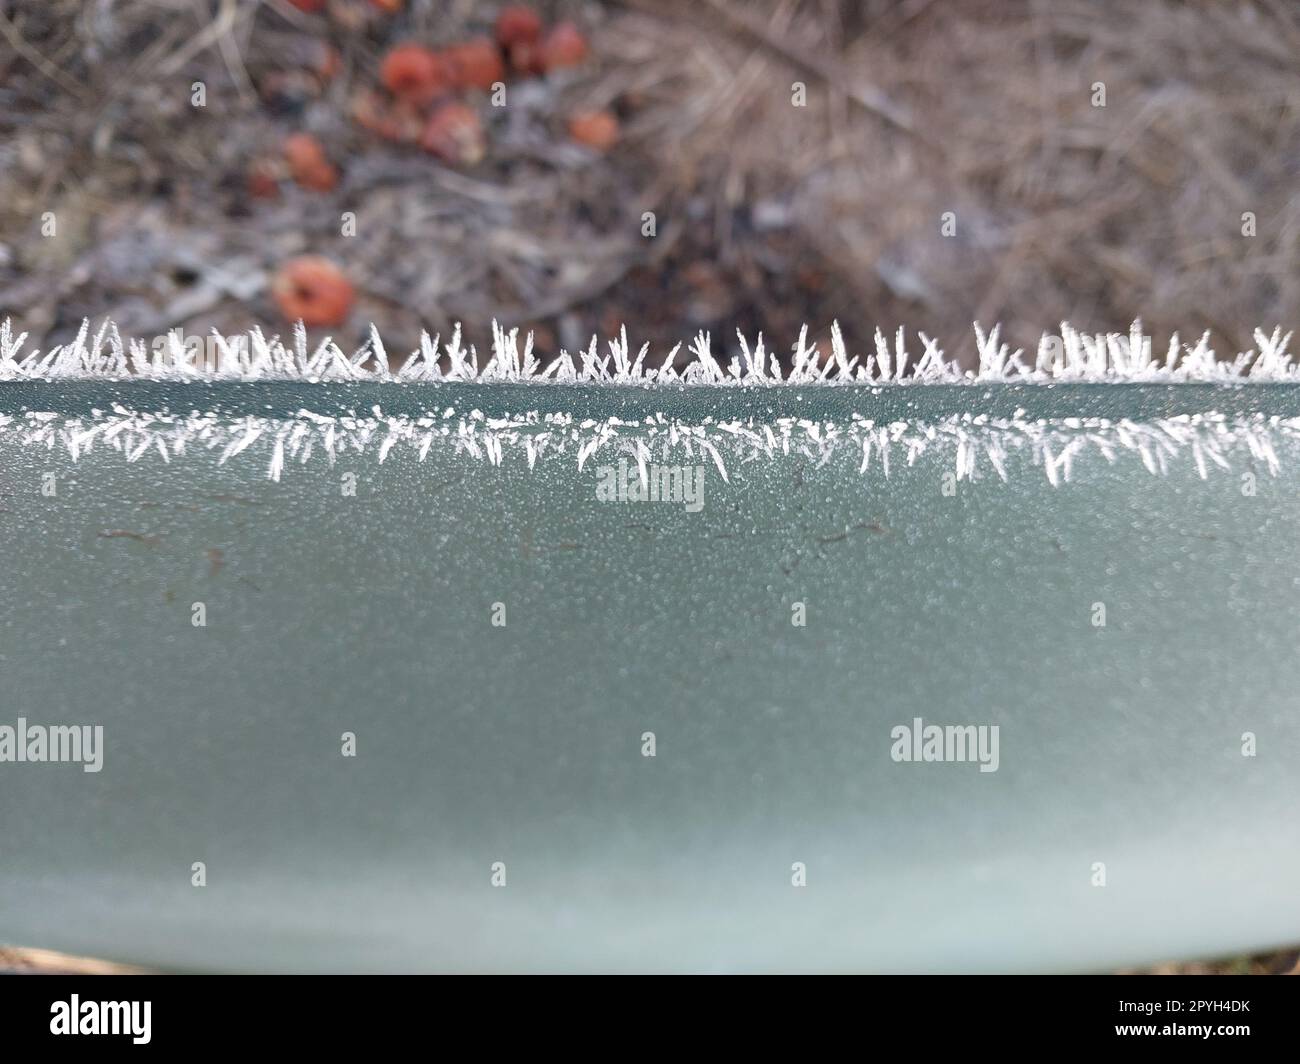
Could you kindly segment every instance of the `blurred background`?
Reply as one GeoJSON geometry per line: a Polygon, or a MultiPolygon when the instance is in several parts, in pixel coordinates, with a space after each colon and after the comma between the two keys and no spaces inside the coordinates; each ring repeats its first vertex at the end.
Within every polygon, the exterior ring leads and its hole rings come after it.
{"type": "Polygon", "coordinates": [[[1031,347],[1064,318],[1087,330],[1124,330],[1138,316],[1157,340],[1211,330],[1221,355],[1251,348],[1254,327],[1295,326],[1300,296],[1300,5],[1290,0],[544,0],[525,6],[465,0],[0,0],[0,308],[41,347],[71,339],[85,317],[148,340],[177,327],[192,337],[259,324],[284,332],[299,315],[345,344],[361,344],[373,320],[396,358],[457,321],[482,345],[494,320],[534,331],[543,357],[627,325],[632,341],[670,346],[704,328],[728,344],[738,327],[786,351],[803,324],[823,339],[835,319],[858,350],[875,329],[925,331],[962,359],[974,357],[970,321],[1001,322],[1012,344],[1031,347]]]}

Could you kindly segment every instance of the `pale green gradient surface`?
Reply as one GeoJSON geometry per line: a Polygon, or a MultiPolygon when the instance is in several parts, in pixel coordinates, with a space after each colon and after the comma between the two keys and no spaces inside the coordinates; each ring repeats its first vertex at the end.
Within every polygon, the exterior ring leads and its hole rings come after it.
{"type": "Polygon", "coordinates": [[[1202,481],[1189,460],[1152,477],[1135,457],[1079,456],[1070,483],[1053,488],[1023,452],[1010,455],[1007,484],[990,475],[940,494],[953,455],[938,449],[863,476],[847,451],[821,466],[798,454],[729,466],[729,486],[706,461],[705,508],[596,502],[596,458],[579,474],[572,454],[497,468],[435,446],[422,465],[406,449],[291,465],[278,485],[267,480],[264,456],[230,460],[196,449],[167,466],[152,452],[133,464],[102,448],[73,462],[1,434],[0,721],[103,724],[107,751],[99,775],[68,765],[0,764],[0,939],[173,968],[263,970],[1080,970],[1274,945],[1300,939],[1300,666],[1293,651],[1300,620],[1299,475],[1290,465],[1276,478],[1244,459],[1202,481]],[[931,724],[999,724],[1001,768],[891,762],[889,729],[919,716],[931,724]],[[340,757],[342,732],[357,733],[359,756],[340,757]],[[44,471],[59,474],[57,498],[38,493],[44,471]],[[1239,473],[1255,469],[1259,494],[1243,497],[1239,473]],[[191,887],[191,862],[206,861],[208,886],[191,887]],[[492,862],[507,863],[508,887],[489,885],[492,862]],[[1258,735],[1258,757],[1241,757],[1242,732],[1258,735]],[[794,861],[807,863],[808,887],[790,886],[794,861]],[[206,603],[208,627],[191,627],[192,602],[206,603]],[[506,603],[507,627],[490,626],[491,603],[506,603]],[[806,602],[807,628],[791,626],[792,602],[806,602]],[[357,497],[340,496],[345,471],[359,475],[357,497]],[[657,758],[640,756],[644,731],[656,733],[657,758]],[[1094,861],[1106,862],[1107,886],[1090,886],[1094,861]],[[1092,603],[1106,603],[1107,627],[1091,626],[1092,603]],[[157,543],[100,534],[135,531],[157,543]]]}

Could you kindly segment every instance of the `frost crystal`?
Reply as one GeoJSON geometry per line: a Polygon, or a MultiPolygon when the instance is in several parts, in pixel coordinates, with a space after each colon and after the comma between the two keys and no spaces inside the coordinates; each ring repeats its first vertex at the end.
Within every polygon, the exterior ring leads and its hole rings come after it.
{"type": "Polygon", "coordinates": [[[14,335],[9,320],[0,325],[0,380],[139,379],[174,381],[239,380],[372,381],[404,382],[483,381],[740,386],[775,385],[1000,382],[1228,382],[1236,380],[1297,381],[1297,367],[1286,350],[1292,333],[1255,331],[1256,348],[1229,361],[1218,360],[1205,333],[1194,346],[1182,344],[1175,333],[1162,359],[1154,356],[1152,341],[1135,321],[1129,334],[1085,334],[1062,323],[1060,335],[1044,334],[1031,364],[1000,340],[1000,327],[987,334],[976,323],[979,369],[965,372],[944,356],[936,341],[920,333],[921,353],[914,359],[899,328],[892,346],[880,331],[875,333],[873,353],[848,357],[838,324],[833,327],[829,353],[808,342],[806,326],[794,347],[791,370],[784,378],[778,358],[766,349],[761,334],[753,346],[738,332],[739,353],[723,363],[714,352],[710,335],[702,332],[691,342],[687,364],[677,366],[678,344],[657,367],[647,366],[648,343],[633,358],[625,329],[607,343],[607,354],[601,355],[596,337],[576,361],[566,350],[544,367],[534,352],[531,333],[520,344],[519,331],[493,326],[492,354],[482,363],[475,347],[463,343],[459,325],[448,342],[426,336],[396,371],[391,370],[381,339],[372,327],[369,341],[350,356],[328,337],[309,352],[305,330],[299,324],[290,345],[255,328],[245,336],[228,338],[213,333],[215,363],[198,362],[174,337],[151,348],[139,340],[124,341],[115,326],[107,322],[92,335],[85,321],[73,343],[24,354],[25,334],[14,335]]]}
{"type": "Polygon", "coordinates": [[[0,327],[0,382],[120,381],[105,409],[58,413],[40,409],[41,390],[23,389],[20,408],[6,407],[4,384],[0,383],[0,438],[65,451],[73,461],[95,448],[113,449],[131,463],[152,455],[169,462],[194,448],[214,452],[221,463],[257,454],[275,481],[293,464],[355,451],[384,462],[395,449],[409,450],[421,463],[435,446],[496,466],[518,457],[529,467],[566,455],[581,471],[597,454],[622,453],[641,468],[652,453],[685,461],[708,460],[725,481],[734,465],[777,455],[801,454],[817,465],[846,452],[865,476],[937,450],[950,455],[957,480],[990,474],[1006,480],[1008,456],[1027,453],[1053,485],[1069,480],[1076,458],[1090,450],[1110,461],[1131,454],[1151,473],[1163,473],[1174,460],[1190,459],[1203,479],[1241,454],[1277,473],[1280,447],[1300,447],[1300,419],[1293,410],[1217,412],[1217,390],[1194,395],[1194,409],[1143,419],[1087,416],[1073,405],[1071,384],[1300,383],[1287,347],[1291,334],[1256,332],[1257,349],[1220,362],[1203,336],[1195,346],[1181,346],[1175,336],[1161,360],[1136,322],[1130,335],[1086,335],[1063,325],[1060,337],[1045,336],[1032,363],[976,326],[980,368],[962,372],[928,337],[914,359],[900,329],[891,344],[879,333],[868,357],[849,356],[837,327],[825,357],[801,333],[788,375],[760,339],[752,345],[740,335],[739,353],[722,364],[703,333],[690,346],[691,361],[678,367],[675,347],[659,368],[647,368],[647,346],[633,356],[624,330],[601,356],[595,339],[576,361],[566,352],[543,368],[527,338],[495,326],[492,354],[484,363],[456,330],[448,344],[423,336],[420,347],[394,373],[377,334],[351,357],[328,339],[310,353],[301,326],[288,346],[255,330],[245,338],[214,337],[216,365],[194,365],[177,341],[151,353],[140,340],[125,343],[111,324],[91,336],[86,324],[71,345],[23,355],[23,342],[6,323],[0,327]],[[196,410],[187,415],[128,406],[132,380],[176,382],[293,381],[452,385],[423,392],[396,388],[392,408],[341,412],[325,399],[287,416],[242,416],[196,410]],[[638,386],[664,390],[660,409],[647,416],[583,416],[562,410],[492,416],[457,406],[457,382],[638,386]],[[683,387],[844,387],[847,402],[834,417],[785,416],[780,410],[734,416],[690,412],[678,397],[683,387]],[[932,385],[1027,385],[1052,399],[1052,416],[1001,415],[978,407],[997,392],[971,387],[969,402],[927,417],[922,394],[905,390],[932,385]],[[880,412],[899,407],[888,396],[915,395],[906,418],[880,412]]]}

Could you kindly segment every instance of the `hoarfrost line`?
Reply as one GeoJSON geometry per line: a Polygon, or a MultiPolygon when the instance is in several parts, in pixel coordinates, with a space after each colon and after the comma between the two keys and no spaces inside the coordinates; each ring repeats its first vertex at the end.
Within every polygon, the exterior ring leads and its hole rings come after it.
{"type": "Polygon", "coordinates": [[[533,469],[538,461],[565,456],[580,470],[602,450],[628,454],[641,463],[658,451],[665,462],[708,458],[728,481],[727,462],[742,464],[778,454],[803,456],[820,465],[847,451],[863,475],[878,467],[887,478],[896,455],[910,465],[930,449],[951,453],[957,480],[978,479],[986,467],[1005,482],[1009,455],[1026,450],[1053,486],[1070,479],[1074,462],[1082,453],[1095,451],[1111,464],[1124,454],[1137,457],[1152,474],[1165,474],[1175,460],[1190,458],[1202,480],[1214,468],[1232,470],[1232,457],[1244,455],[1276,475],[1281,469],[1278,447],[1300,448],[1300,419],[1263,415],[1188,414],[1146,422],[1098,418],[1008,419],[966,413],[928,421],[875,422],[857,415],[840,422],[784,417],[762,422],[751,420],[684,422],[659,414],[639,420],[577,420],[569,414],[535,412],[514,417],[486,417],[482,412],[389,416],[376,406],[371,417],[327,416],[305,410],[290,418],[139,412],[116,404],[89,419],[42,412],[0,417],[0,441],[14,437],[21,445],[64,450],[74,462],[97,448],[113,450],[132,463],[154,453],[167,463],[193,449],[218,452],[220,464],[246,453],[269,454],[267,476],[278,482],[289,462],[305,463],[314,455],[323,455],[332,466],[344,454],[373,454],[381,464],[395,447],[407,448],[422,463],[435,445],[499,467],[509,454],[533,469]]]}
{"type": "Polygon", "coordinates": [[[753,346],[738,332],[739,353],[724,361],[713,353],[711,335],[701,332],[689,346],[683,366],[676,365],[683,345],[674,345],[658,368],[647,367],[648,343],[632,355],[625,328],[607,343],[608,353],[601,355],[596,337],[576,359],[566,351],[544,366],[534,352],[531,332],[520,342],[519,329],[505,330],[494,322],[492,352],[482,362],[474,345],[464,345],[459,324],[447,343],[422,333],[420,346],[393,372],[381,338],[372,325],[368,342],[350,356],[328,337],[311,350],[301,322],[287,344],[257,328],[241,337],[227,338],[213,331],[216,365],[197,363],[174,333],[152,351],[141,339],[123,340],[114,324],[106,322],[92,335],[86,320],[72,344],[25,353],[26,333],[15,335],[8,319],[0,325],[0,380],[139,379],[178,381],[237,380],[378,381],[488,381],[722,385],[745,386],[790,384],[881,383],[1196,381],[1300,381],[1300,371],[1287,349],[1292,333],[1254,331],[1256,348],[1228,360],[1218,360],[1206,332],[1195,345],[1183,345],[1175,333],[1160,359],[1137,321],[1128,334],[1084,334],[1063,323],[1059,337],[1044,333],[1031,366],[1000,340],[1000,326],[986,334],[976,323],[979,370],[965,371],[944,356],[936,341],[919,332],[921,355],[913,359],[901,327],[890,342],[878,329],[868,356],[848,356],[838,323],[833,326],[829,353],[808,342],[806,325],[793,349],[792,367],[785,377],[776,355],[766,349],[761,333],[753,346]]]}

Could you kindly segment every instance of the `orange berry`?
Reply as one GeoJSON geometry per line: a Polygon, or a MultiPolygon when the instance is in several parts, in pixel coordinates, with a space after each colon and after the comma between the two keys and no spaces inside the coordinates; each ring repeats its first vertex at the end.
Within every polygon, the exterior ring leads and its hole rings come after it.
{"type": "Polygon", "coordinates": [[[456,87],[490,90],[496,82],[504,80],[505,67],[497,47],[489,38],[476,39],[449,47],[441,54],[451,82],[456,87]]]}
{"type": "Polygon", "coordinates": [[[291,5],[305,12],[312,13],[317,13],[324,9],[327,0],[287,0],[291,5]]]}
{"type": "Polygon", "coordinates": [[[481,161],[486,153],[486,137],[477,113],[465,104],[457,102],[448,102],[438,107],[430,117],[420,141],[422,148],[453,165],[474,165],[481,161]]]}
{"type": "Polygon", "coordinates": [[[403,8],[403,0],[370,0],[372,6],[388,13],[397,13],[403,8]]]}
{"type": "Polygon", "coordinates": [[[337,168],[328,162],[324,162],[302,172],[294,178],[300,186],[311,191],[326,192],[333,190],[338,184],[339,176],[337,168]]]}
{"type": "Polygon", "coordinates": [[[284,141],[284,152],[292,178],[302,187],[315,191],[328,191],[334,188],[338,180],[337,170],[327,157],[318,139],[309,133],[298,133],[290,136],[284,141]]]}
{"type": "Polygon", "coordinates": [[[619,122],[615,115],[606,110],[576,114],[570,120],[568,130],[571,138],[576,142],[592,149],[603,152],[613,147],[619,137],[619,122]]]}
{"type": "Polygon", "coordinates": [[[247,186],[250,197],[256,199],[272,199],[279,196],[279,184],[274,165],[266,161],[260,161],[250,167],[247,177],[247,186]]]}
{"type": "Polygon", "coordinates": [[[573,22],[566,21],[555,25],[547,36],[543,48],[543,64],[547,70],[575,66],[583,62],[588,53],[588,43],[586,38],[573,22]]]}
{"type": "Polygon", "coordinates": [[[290,321],[302,320],[308,326],[338,326],[345,322],[351,311],[355,294],[354,287],[340,268],[328,259],[318,256],[303,256],[286,262],[275,274],[271,283],[271,294],[280,312],[290,321]]]}
{"type": "Polygon", "coordinates": [[[509,46],[508,53],[511,67],[518,74],[525,77],[543,74],[545,70],[544,48],[540,41],[521,41],[509,46]]]}
{"type": "Polygon", "coordinates": [[[508,49],[520,43],[537,43],[541,38],[543,26],[541,19],[536,12],[526,5],[518,4],[508,6],[502,9],[497,18],[495,26],[497,42],[504,48],[508,49]]]}
{"type": "Polygon", "coordinates": [[[292,171],[311,168],[319,163],[328,161],[323,148],[318,139],[310,133],[302,132],[287,136],[283,145],[285,157],[292,171]]]}
{"type": "Polygon", "coordinates": [[[314,67],[316,73],[323,81],[329,81],[339,73],[342,67],[342,59],[338,50],[328,43],[321,42],[316,53],[314,67]]]}
{"type": "Polygon", "coordinates": [[[447,86],[446,73],[438,56],[430,50],[418,44],[404,44],[393,47],[386,55],[381,65],[380,78],[386,88],[395,95],[418,104],[427,104],[441,94],[447,86]]]}

